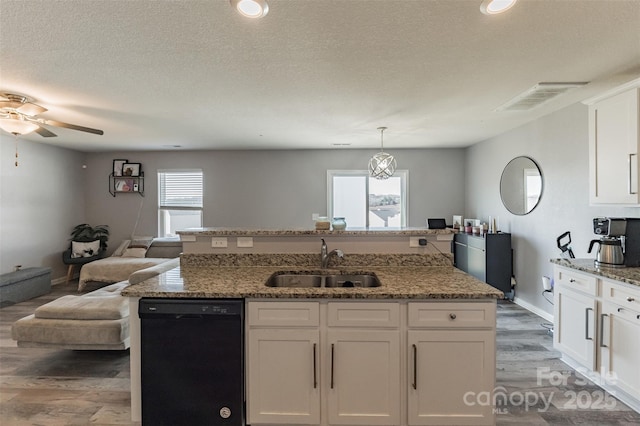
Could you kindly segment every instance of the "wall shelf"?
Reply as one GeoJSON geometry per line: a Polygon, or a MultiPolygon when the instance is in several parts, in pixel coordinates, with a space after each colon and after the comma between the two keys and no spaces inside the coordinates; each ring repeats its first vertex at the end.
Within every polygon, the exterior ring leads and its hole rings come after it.
{"type": "Polygon", "coordinates": [[[109,176],[109,192],[115,198],[117,194],[136,193],[141,196],[144,196],[144,173],[141,171],[139,176],[115,176],[112,172],[109,176]]]}

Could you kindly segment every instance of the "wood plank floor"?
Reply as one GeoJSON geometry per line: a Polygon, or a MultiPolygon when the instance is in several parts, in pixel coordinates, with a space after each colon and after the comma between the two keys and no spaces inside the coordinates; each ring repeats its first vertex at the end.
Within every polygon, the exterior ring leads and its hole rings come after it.
{"type": "MultiPolygon", "coordinates": [[[[27,348],[18,348],[11,338],[11,324],[18,319],[32,313],[36,307],[65,294],[76,294],[77,282],[55,286],[50,294],[0,309],[0,426],[40,425],[46,426],[69,425],[136,425],[130,421],[129,351],[79,351],[27,348]]],[[[512,303],[501,301],[498,306],[497,361],[497,386],[506,396],[507,404],[500,407],[501,413],[497,415],[497,425],[527,424],[532,425],[640,425],[640,415],[615,399],[609,401],[610,407],[604,408],[596,403],[595,399],[605,393],[593,384],[583,384],[580,375],[559,360],[559,353],[553,350],[551,337],[541,325],[545,321],[512,303]],[[576,408],[577,402],[571,398],[581,393],[594,401],[585,408],[576,408]],[[547,377],[562,374],[567,378],[567,383],[557,384],[547,377]],[[539,370],[547,368],[545,378],[538,380],[539,370]]],[[[585,406],[583,398],[579,405],[585,406]]]]}

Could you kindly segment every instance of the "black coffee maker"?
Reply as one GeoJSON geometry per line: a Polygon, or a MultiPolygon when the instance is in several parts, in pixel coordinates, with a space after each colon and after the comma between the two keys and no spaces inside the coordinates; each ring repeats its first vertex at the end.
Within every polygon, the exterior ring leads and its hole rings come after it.
{"type": "Polygon", "coordinates": [[[624,240],[625,250],[625,265],[628,267],[640,267],[640,218],[626,218],[626,231],[624,240]]]}
{"type": "Polygon", "coordinates": [[[588,251],[590,254],[595,244],[599,245],[596,255],[595,263],[596,267],[603,267],[620,268],[625,267],[622,240],[626,230],[626,220],[622,218],[593,218],[594,233],[602,238],[595,240],[591,240],[588,251]]]}

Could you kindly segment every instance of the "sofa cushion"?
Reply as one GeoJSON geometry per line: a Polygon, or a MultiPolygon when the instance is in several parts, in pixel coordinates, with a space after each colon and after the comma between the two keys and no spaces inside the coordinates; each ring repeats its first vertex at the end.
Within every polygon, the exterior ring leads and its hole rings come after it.
{"type": "Polygon", "coordinates": [[[110,320],[126,318],[129,316],[129,306],[128,299],[120,295],[121,290],[129,284],[126,282],[120,282],[94,291],[80,296],[72,295],[63,296],[36,309],[34,314],[37,319],[85,320],[110,320]]]}
{"type": "Polygon", "coordinates": [[[91,320],[81,321],[61,319],[46,319],[36,318],[33,314],[14,322],[12,329],[12,338],[20,343],[29,342],[44,344],[51,344],[61,347],[68,345],[80,345],[89,348],[93,345],[100,347],[108,345],[115,345],[119,348],[123,347],[122,343],[129,340],[129,322],[127,317],[116,320],[91,320]]]}
{"type": "Polygon", "coordinates": [[[180,266],[180,258],[175,258],[163,263],[150,267],[134,272],[130,275],[128,280],[129,284],[134,285],[158,275],[175,268],[180,266]]]}

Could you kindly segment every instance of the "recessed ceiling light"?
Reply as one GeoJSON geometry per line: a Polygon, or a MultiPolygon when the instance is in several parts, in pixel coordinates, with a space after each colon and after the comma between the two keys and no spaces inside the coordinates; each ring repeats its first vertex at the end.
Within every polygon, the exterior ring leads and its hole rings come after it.
{"type": "Polygon", "coordinates": [[[231,4],[238,13],[245,17],[250,18],[261,18],[265,16],[269,11],[269,7],[266,0],[230,0],[231,4]]]}
{"type": "Polygon", "coordinates": [[[484,0],[480,7],[481,12],[486,15],[492,15],[502,13],[513,7],[517,0],[484,0]]]}

